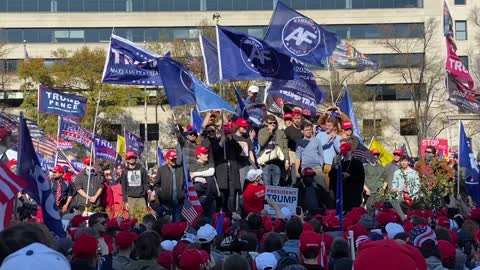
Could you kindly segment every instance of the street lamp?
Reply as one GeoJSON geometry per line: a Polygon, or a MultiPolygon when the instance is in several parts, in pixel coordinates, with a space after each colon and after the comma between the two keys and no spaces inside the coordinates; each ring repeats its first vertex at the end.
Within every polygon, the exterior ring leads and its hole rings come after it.
{"type": "Polygon", "coordinates": [[[376,133],[376,100],[377,92],[381,84],[385,84],[385,81],[381,80],[377,85],[374,91],[373,104],[373,137],[375,137],[376,133]]]}

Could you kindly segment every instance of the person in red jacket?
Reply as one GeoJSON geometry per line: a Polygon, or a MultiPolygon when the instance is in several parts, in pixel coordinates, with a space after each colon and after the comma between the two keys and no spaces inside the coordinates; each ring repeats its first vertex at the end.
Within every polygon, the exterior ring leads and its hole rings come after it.
{"type": "Polygon", "coordinates": [[[264,208],[264,206],[266,187],[261,183],[263,171],[260,169],[251,169],[247,174],[248,185],[244,190],[243,196],[244,198],[244,208],[245,214],[254,213],[260,213],[264,208]]]}

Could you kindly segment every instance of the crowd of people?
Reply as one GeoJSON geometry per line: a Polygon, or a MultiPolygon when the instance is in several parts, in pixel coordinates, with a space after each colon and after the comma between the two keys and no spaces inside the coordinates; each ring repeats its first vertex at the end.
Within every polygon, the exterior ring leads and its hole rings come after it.
{"type": "MultiPolygon", "coordinates": [[[[213,111],[206,114],[202,130],[176,125],[172,133],[177,137],[177,145],[164,153],[164,166],[147,170],[140,164],[137,152],[127,151],[124,164],[116,166],[104,163],[100,166],[88,157],[83,159],[84,169],[73,179],[66,169],[58,165],[50,171],[50,186],[57,207],[66,222],[67,239],[54,239],[35,213],[34,202],[27,194],[18,193],[18,210],[23,212],[11,226],[0,232],[0,270],[25,269],[34,266],[40,269],[173,269],[186,270],[217,269],[221,270],[346,269],[430,269],[475,269],[480,263],[480,210],[466,205],[466,200],[447,191],[442,208],[414,210],[409,209],[420,193],[422,171],[411,164],[411,159],[401,150],[393,150],[394,160],[385,167],[377,161],[381,153],[374,148],[368,155],[354,154],[362,142],[353,133],[353,123],[334,105],[315,120],[307,111],[296,108],[284,113],[283,120],[272,114],[250,119],[239,118],[220,120],[223,115],[213,111]],[[268,198],[266,192],[266,185],[298,188],[298,211],[293,211],[268,198]],[[186,181],[191,181],[202,210],[192,223],[182,215],[182,209],[190,204],[186,181]],[[275,211],[273,215],[265,210],[267,205],[275,211]],[[133,218],[142,212],[142,219],[133,218]]],[[[256,115],[258,86],[250,86],[245,104],[251,115],[256,115]]],[[[428,167],[438,158],[434,147],[428,146],[421,167],[428,167]]],[[[15,172],[16,160],[8,161],[9,168],[15,172]]]]}

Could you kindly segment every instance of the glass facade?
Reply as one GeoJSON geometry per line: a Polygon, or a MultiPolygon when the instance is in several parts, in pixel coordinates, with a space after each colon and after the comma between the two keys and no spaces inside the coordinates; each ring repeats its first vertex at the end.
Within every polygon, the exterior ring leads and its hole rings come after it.
{"type": "MultiPolygon", "coordinates": [[[[376,95],[375,100],[378,101],[390,101],[407,100],[411,100],[413,99],[411,91],[406,89],[406,85],[396,84],[381,84],[377,85],[366,85],[366,89],[370,94],[369,101],[373,101],[374,94],[376,95]]],[[[425,99],[426,91],[426,85],[422,85],[420,88],[420,99],[423,100],[425,99]]]]}
{"type": "MultiPolygon", "coordinates": [[[[45,28],[27,29],[15,28],[13,29],[0,29],[0,41],[11,43],[20,43],[24,40],[30,43],[77,43],[88,42],[92,43],[103,42],[108,42],[113,28],[82,28],[60,29],[45,28]]],[[[342,38],[347,39],[378,39],[392,37],[392,33],[397,33],[399,38],[418,38],[423,36],[423,24],[391,24],[377,25],[374,24],[370,25],[330,25],[325,27],[335,32],[342,38]],[[391,31],[384,30],[389,28],[391,31]]],[[[152,41],[171,41],[179,39],[197,39],[200,29],[193,27],[160,27],[156,28],[115,28],[114,33],[135,42],[152,41]]],[[[242,32],[255,36],[262,39],[266,30],[266,26],[243,26],[241,27],[232,27],[242,32]]]]}
{"type": "MultiPolygon", "coordinates": [[[[272,10],[277,0],[0,0],[0,12],[150,12],[173,11],[201,11],[208,10],[212,11],[233,10],[272,10]]],[[[374,9],[389,8],[423,8],[423,0],[282,0],[288,5],[295,9],[363,9],[370,8],[374,9]]]]}

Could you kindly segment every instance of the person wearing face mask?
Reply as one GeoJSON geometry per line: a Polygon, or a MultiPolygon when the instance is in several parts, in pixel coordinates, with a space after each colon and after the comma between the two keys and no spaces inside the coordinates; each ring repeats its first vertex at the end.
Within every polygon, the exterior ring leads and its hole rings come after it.
{"type": "Polygon", "coordinates": [[[104,179],[101,174],[94,169],[93,165],[93,161],[91,161],[90,157],[86,157],[83,159],[84,169],[76,178],[74,185],[76,193],[75,198],[75,204],[79,211],[82,212],[84,211],[86,207],[92,208],[88,210],[93,210],[100,207],[100,197],[102,193],[103,189],[103,183],[104,179]]]}
{"type": "Polygon", "coordinates": [[[362,194],[365,182],[365,174],[362,162],[358,159],[353,157],[351,145],[347,142],[342,140],[340,144],[340,154],[335,157],[332,169],[329,174],[331,182],[331,187],[336,193],[337,177],[338,170],[337,166],[341,166],[343,189],[343,210],[347,212],[355,207],[359,207],[362,203],[362,194]]]}

